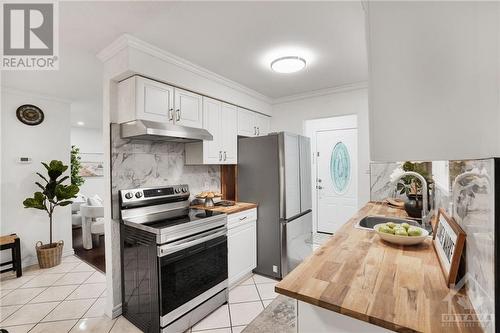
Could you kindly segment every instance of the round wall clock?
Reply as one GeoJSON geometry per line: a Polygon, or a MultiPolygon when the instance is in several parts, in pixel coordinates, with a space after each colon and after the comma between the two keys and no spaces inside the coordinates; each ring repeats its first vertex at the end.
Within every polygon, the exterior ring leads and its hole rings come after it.
{"type": "Polygon", "coordinates": [[[17,118],[23,123],[27,125],[33,126],[38,125],[42,123],[44,119],[44,114],[41,109],[36,106],[28,104],[21,106],[17,108],[16,113],[17,118]]]}

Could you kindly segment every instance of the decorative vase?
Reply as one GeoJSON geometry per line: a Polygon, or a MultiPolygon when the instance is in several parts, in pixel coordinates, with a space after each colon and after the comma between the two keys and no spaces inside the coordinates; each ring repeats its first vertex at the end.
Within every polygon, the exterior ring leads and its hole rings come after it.
{"type": "Polygon", "coordinates": [[[407,195],[408,199],[404,205],[405,210],[408,215],[413,218],[421,218],[422,216],[423,200],[422,201],[423,198],[421,194],[409,194],[407,195]]]}
{"type": "Polygon", "coordinates": [[[59,265],[61,262],[62,252],[64,243],[62,240],[56,243],[44,244],[39,240],[36,244],[36,249],[39,266],[41,268],[50,268],[59,265]]]}

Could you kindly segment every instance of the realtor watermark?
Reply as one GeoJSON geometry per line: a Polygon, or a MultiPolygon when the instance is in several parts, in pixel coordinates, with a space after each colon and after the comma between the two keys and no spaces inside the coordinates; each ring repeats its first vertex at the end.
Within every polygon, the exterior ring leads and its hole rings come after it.
{"type": "Polygon", "coordinates": [[[57,1],[34,1],[29,3],[17,2],[4,2],[2,5],[2,11],[1,16],[3,20],[2,44],[3,48],[0,65],[0,69],[5,70],[57,70],[59,65],[58,21],[59,22],[57,1]]]}
{"type": "Polygon", "coordinates": [[[450,291],[443,301],[448,303],[448,308],[447,312],[441,314],[441,322],[444,327],[456,326],[463,327],[480,327],[482,328],[493,327],[495,321],[494,302],[490,295],[470,273],[467,273],[450,291]],[[467,296],[462,291],[467,289],[467,296]]]}

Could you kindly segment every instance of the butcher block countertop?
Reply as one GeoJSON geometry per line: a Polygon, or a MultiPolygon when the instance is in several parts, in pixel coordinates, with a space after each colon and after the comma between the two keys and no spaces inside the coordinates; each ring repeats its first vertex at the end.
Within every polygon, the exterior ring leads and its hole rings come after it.
{"type": "Polygon", "coordinates": [[[234,206],[223,207],[223,206],[206,207],[203,205],[195,205],[190,207],[192,208],[199,209],[203,209],[207,210],[220,212],[228,214],[231,214],[236,213],[255,208],[258,206],[254,203],[236,202],[234,206]]]}
{"type": "Polygon", "coordinates": [[[419,245],[404,247],[383,242],[375,232],[353,228],[355,224],[365,216],[372,215],[399,217],[408,217],[403,210],[389,207],[383,203],[369,202],[322,246],[274,287],[276,292],[299,300],[398,332],[483,332],[477,324],[470,328],[452,321],[448,326],[442,324],[442,315],[467,313],[473,315],[473,311],[464,309],[457,301],[468,303],[468,299],[463,292],[447,301],[450,290],[447,286],[430,239],[419,245]]]}

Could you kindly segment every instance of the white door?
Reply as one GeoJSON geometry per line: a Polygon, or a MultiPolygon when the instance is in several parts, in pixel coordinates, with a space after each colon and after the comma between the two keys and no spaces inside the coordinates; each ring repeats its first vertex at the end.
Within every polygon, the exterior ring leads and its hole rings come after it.
{"type": "Polygon", "coordinates": [[[255,113],[246,109],[238,108],[238,135],[247,137],[251,137],[256,136],[257,128],[256,124],[255,113]]]}
{"type": "Polygon", "coordinates": [[[257,136],[264,136],[268,134],[270,129],[270,117],[258,114],[256,114],[257,136]]]}
{"type": "Polygon", "coordinates": [[[154,121],[161,121],[163,122],[172,121],[173,103],[174,88],[170,86],[151,80],[140,77],[137,77],[137,118],[154,121]]]}
{"type": "Polygon", "coordinates": [[[221,129],[222,135],[223,157],[223,164],[237,164],[237,107],[226,103],[222,103],[222,119],[221,129]]]}
{"type": "Polygon", "coordinates": [[[357,161],[357,129],[337,129],[337,130],[316,131],[316,147],[319,154],[317,157],[317,201],[318,223],[318,232],[334,233],[357,212],[357,174],[358,170],[357,161]]]}
{"type": "Polygon", "coordinates": [[[191,92],[175,88],[175,114],[176,124],[191,127],[201,128],[203,124],[203,119],[202,96],[191,92]]]}
{"type": "Polygon", "coordinates": [[[203,98],[203,128],[210,132],[213,137],[213,141],[204,141],[203,144],[204,163],[209,164],[220,164],[222,160],[222,154],[221,117],[222,117],[221,110],[221,102],[210,98],[203,98]]]}

